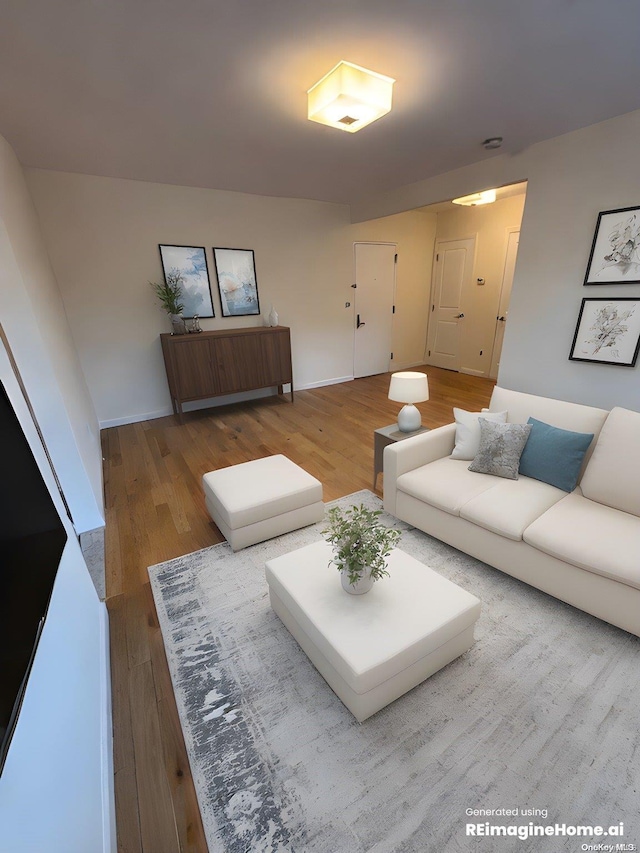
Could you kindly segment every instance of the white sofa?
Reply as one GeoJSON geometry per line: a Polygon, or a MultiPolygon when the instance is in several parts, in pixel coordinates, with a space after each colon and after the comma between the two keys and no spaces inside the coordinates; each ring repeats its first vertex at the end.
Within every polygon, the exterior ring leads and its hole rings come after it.
{"type": "Polygon", "coordinates": [[[512,480],[468,471],[469,462],[450,458],[455,442],[455,423],[391,445],[384,449],[384,507],[388,512],[431,535],[511,575],[620,628],[640,636],[640,413],[620,408],[608,411],[495,387],[489,408],[491,412],[508,411],[507,422],[526,423],[530,416],[562,429],[595,434],[585,458],[576,490],[569,494],[555,487],[524,476],[512,480]]]}

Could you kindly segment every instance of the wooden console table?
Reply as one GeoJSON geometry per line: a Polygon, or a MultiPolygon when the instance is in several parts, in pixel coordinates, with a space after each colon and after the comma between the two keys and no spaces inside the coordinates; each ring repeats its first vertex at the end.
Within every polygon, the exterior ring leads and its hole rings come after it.
{"type": "Polygon", "coordinates": [[[277,387],[279,393],[283,394],[283,384],[290,384],[292,402],[294,398],[290,338],[290,328],[278,326],[220,330],[180,335],[160,334],[168,383],[174,412],[182,422],[182,403],[268,387],[277,387]]]}

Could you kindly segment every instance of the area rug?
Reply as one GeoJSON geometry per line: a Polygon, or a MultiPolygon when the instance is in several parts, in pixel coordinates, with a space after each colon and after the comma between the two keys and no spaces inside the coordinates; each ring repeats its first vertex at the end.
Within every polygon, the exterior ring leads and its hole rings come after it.
{"type": "MultiPolygon", "coordinates": [[[[473,649],[360,725],[340,702],[270,608],[264,573],[265,561],[321,539],[322,523],[234,553],[225,543],[149,568],[151,581],[210,853],[365,853],[423,853],[431,851],[580,851],[582,842],[601,842],[607,838],[577,838],[571,834],[573,825],[623,825],[623,836],[608,839],[616,843],[640,843],[638,784],[640,715],[640,640],[560,602],[386,515],[382,520],[403,530],[401,548],[478,597],[483,604],[473,649]],[[477,836],[484,826],[521,826],[518,837],[477,836]],[[528,826],[565,826],[564,835],[527,838],[528,826]],[[468,824],[482,827],[470,837],[468,824]]],[[[336,502],[381,507],[371,492],[360,492],[336,502]]]]}

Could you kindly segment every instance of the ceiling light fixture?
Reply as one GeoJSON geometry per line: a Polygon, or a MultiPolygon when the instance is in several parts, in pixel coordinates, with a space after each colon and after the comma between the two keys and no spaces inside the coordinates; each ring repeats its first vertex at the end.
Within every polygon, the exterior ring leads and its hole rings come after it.
{"type": "Polygon", "coordinates": [[[484,191],[457,198],[452,200],[452,203],[467,206],[477,206],[492,203],[496,201],[496,190],[494,189],[484,191]]]}
{"type": "Polygon", "coordinates": [[[308,91],[308,119],[352,133],[356,132],[389,112],[392,104],[392,90],[395,80],[391,78],[342,60],[308,91]]]}

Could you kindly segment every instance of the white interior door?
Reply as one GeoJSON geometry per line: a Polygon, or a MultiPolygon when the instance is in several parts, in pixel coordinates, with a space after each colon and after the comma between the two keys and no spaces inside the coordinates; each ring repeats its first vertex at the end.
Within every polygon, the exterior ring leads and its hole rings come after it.
{"type": "Polygon", "coordinates": [[[435,260],[426,359],[429,364],[452,370],[460,370],[460,341],[461,325],[464,321],[464,292],[470,288],[472,282],[475,250],[475,237],[457,240],[437,241],[435,248],[435,260]]]}
{"type": "Polygon", "coordinates": [[[397,248],[395,244],[356,243],[354,247],[355,251],[355,288],[354,374],[356,378],[387,372],[389,368],[392,340],[393,307],[395,286],[395,265],[397,248]]]}
{"type": "Polygon", "coordinates": [[[490,371],[490,378],[497,379],[507,317],[519,244],[520,230],[509,232],[503,277],[495,332],[490,371]]]}

